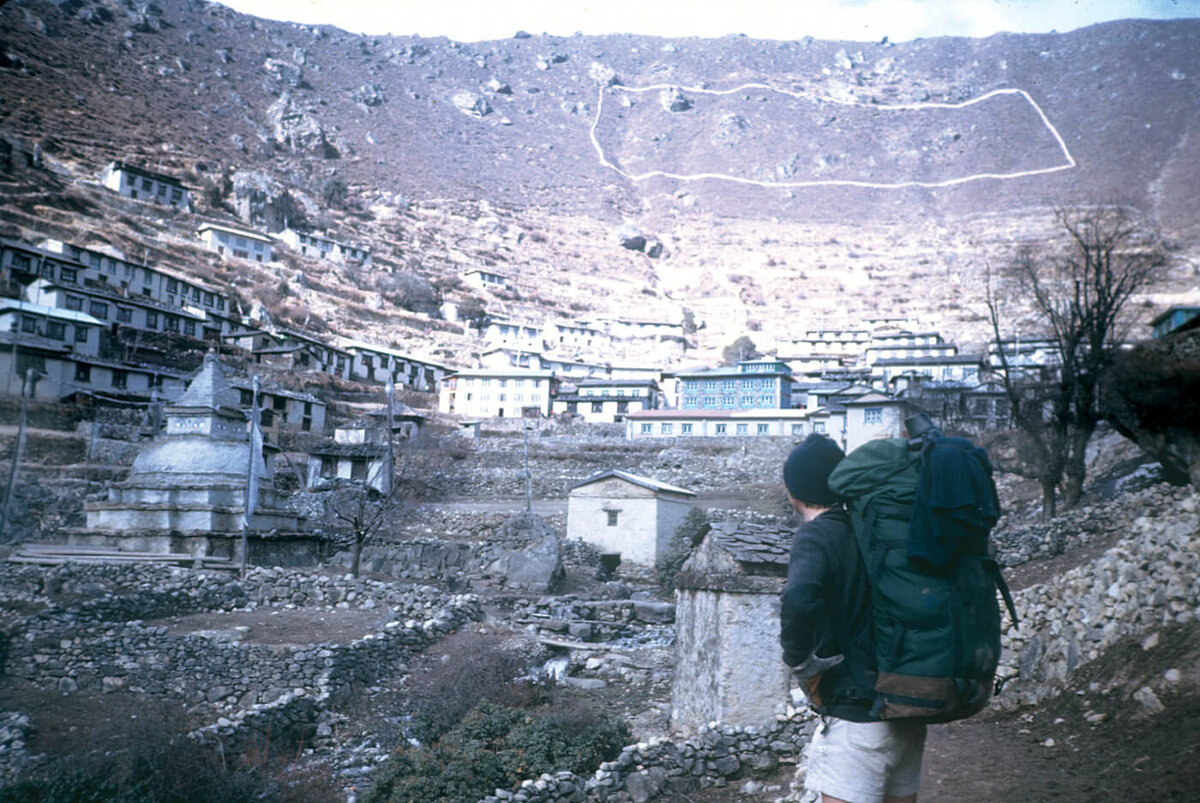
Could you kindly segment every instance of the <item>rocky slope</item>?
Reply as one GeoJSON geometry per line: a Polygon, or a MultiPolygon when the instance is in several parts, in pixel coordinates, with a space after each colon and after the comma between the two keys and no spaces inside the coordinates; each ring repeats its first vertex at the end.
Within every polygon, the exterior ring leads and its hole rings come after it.
{"type": "Polygon", "coordinates": [[[617,315],[679,321],[689,309],[704,326],[687,345],[617,348],[611,358],[703,362],[742,332],[769,346],[809,325],[849,323],[878,308],[913,314],[968,344],[981,340],[980,287],[985,266],[1016,242],[1036,242],[1050,235],[1050,205],[1115,201],[1135,205],[1172,240],[1173,272],[1149,300],[1168,304],[1194,290],[1198,260],[1196,182],[1200,21],[1111,23],[1068,33],[883,43],[536,36],[469,44],[413,37],[364,37],[329,28],[264,21],[200,0],[151,4],[120,0],[24,0],[0,6],[0,134],[41,151],[63,174],[4,182],[5,235],[28,237],[47,222],[84,238],[115,239],[187,240],[191,221],[139,222],[134,209],[113,218],[79,181],[119,157],[179,175],[199,190],[198,211],[213,217],[237,210],[248,222],[271,230],[286,218],[372,245],[379,270],[365,276],[323,270],[291,260],[256,274],[240,268],[248,296],[291,310],[291,318],[410,347],[427,345],[445,360],[469,363],[479,346],[432,317],[435,301],[470,299],[454,278],[465,268],[490,267],[513,276],[516,293],[482,299],[490,313],[536,319],[617,315]],[[664,245],[658,258],[617,245],[620,227],[664,245]],[[625,178],[656,171],[738,178],[625,178]]]}

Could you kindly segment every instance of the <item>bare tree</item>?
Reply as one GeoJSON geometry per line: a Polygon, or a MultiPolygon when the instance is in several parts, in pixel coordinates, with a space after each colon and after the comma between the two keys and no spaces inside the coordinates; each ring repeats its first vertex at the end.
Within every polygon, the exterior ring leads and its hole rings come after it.
{"type": "Polygon", "coordinates": [[[398,528],[415,502],[426,494],[427,490],[424,454],[420,458],[408,453],[400,462],[390,492],[381,491],[367,481],[351,480],[336,480],[326,505],[327,515],[344,530],[352,550],[351,574],[355,577],[359,575],[362,550],[367,543],[398,528]]]}
{"type": "Polygon", "coordinates": [[[1165,260],[1159,240],[1140,223],[1137,213],[1125,207],[1107,206],[1056,210],[1055,219],[1064,235],[1062,242],[1041,250],[1020,249],[1003,274],[1032,306],[1042,336],[1053,344],[1058,363],[1033,370],[1012,362],[1003,346],[1002,331],[1006,323],[990,272],[987,284],[987,305],[998,354],[999,369],[1017,432],[1017,450],[1042,486],[1045,517],[1054,516],[1057,486],[1063,485],[1063,504],[1070,508],[1080,499],[1086,474],[1086,448],[1100,419],[1097,390],[1112,363],[1113,353],[1125,334],[1125,308],[1130,299],[1154,278],[1165,260]]]}

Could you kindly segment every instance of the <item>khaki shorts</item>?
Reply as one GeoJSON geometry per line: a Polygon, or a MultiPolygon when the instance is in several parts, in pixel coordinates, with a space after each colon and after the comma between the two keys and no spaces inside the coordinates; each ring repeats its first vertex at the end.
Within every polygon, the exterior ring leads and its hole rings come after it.
{"type": "Polygon", "coordinates": [[[881,722],[858,723],[825,716],[819,723],[809,748],[805,786],[810,790],[852,803],[882,803],[885,796],[900,797],[916,794],[919,790],[926,729],[925,723],[904,720],[881,722]]]}

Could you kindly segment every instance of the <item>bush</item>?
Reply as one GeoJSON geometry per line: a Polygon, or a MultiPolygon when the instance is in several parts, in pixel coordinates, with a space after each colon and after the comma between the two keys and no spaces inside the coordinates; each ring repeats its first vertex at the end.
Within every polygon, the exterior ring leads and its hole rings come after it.
{"type": "Polygon", "coordinates": [[[514,706],[542,702],[541,691],[529,682],[518,683],[517,678],[526,673],[527,661],[518,652],[504,645],[498,636],[482,637],[467,632],[447,639],[438,646],[443,658],[434,663],[422,674],[415,674],[411,684],[411,716],[410,735],[422,744],[432,744],[458,725],[469,712],[482,702],[514,706]]]}
{"type": "Polygon", "coordinates": [[[581,775],[593,772],[602,761],[614,759],[630,736],[627,725],[621,719],[558,703],[535,710],[482,704],[458,727],[430,749],[404,749],[375,771],[375,784],[364,799],[368,803],[473,803],[498,788],[511,789],[524,779],[564,769],[581,775]]]}
{"type": "Polygon", "coordinates": [[[681,524],[673,536],[667,551],[656,561],[655,572],[658,583],[664,594],[672,594],[675,577],[691,554],[707,534],[710,528],[710,520],[703,510],[694,507],[689,510],[681,524]]]}
{"type": "Polygon", "coordinates": [[[0,800],[13,803],[181,803],[238,803],[242,801],[320,801],[334,799],[339,795],[329,777],[318,775],[295,776],[280,766],[267,763],[267,751],[224,757],[210,747],[195,744],[184,735],[185,723],[178,711],[152,705],[142,709],[140,716],[120,725],[113,731],[97,731],[95,742],[105,744],[105,750],[61,756],[12,786],[0,788],[0,800]]]}

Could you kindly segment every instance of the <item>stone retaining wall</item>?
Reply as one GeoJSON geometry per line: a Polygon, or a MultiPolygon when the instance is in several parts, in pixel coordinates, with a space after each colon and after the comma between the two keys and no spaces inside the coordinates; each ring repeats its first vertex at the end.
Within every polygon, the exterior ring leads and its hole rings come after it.
{"type": "Polygon", "coordinates": [[[514,623],[529,626],[540,635],[586,642],[603,642],[630,637],[649,626],[674,623],[675,606],[670,603],[628,599],[618,600],[582,600],[569,596],[532,600],[515,600],[511,616],[514,623]]]}
{"type": "Polygon", "coordinates": [[[608,801],[612,803],[646,803],[669,789],[681,791],[698,788],[726,787],[732,779],[752,779],[756,773],[771,773],[780,765],[796,763],[811,734],[815,717],[807,712],[788,709],[769,730],[723,726],[714,723],[704,727],[696,737],[681,742],[659,739],[627,746],[614,761],[603,763],[593,776],[585,779],[568,772],[542,775],[539,779],[525,781],[515,793],[498,789],[479,803],[582,803],[586,801],[608,801]]]}
{"type": "Polygon", "coordinates": [[[268,734],[278,741],[295,736],[297,729],[310,729],[324,702],[355,687],[395,673],[407,659],[468,621],[483,618],[478,600],[472,595],[448,595],[430,587],[405,587],[343,576],[312,576],[275,569],[253,569],[244,582],[226,575],[150,565],[69,564],[53,569],[0,566],[0,600],[44,607],[37,613],[7,623],[2,634],[7,673],[65,692],[81,689],[126,690],[205,704],[227,715],[195,735],[202,740],[218,740],[225,749],[239,749],[268,734]],[[300,606],[319,609],[338,608],[378,609],[388,620],[378,631],[346,644],[330,643],[280,646],[236,643],[216,634],[172,635],[165,626],[147,626],[142,620],[208,611],[300,606]]]}
{"type": "Polygon", "coordinates": [[[1034,703],[1058,693],[1073,669],[1100,656],[1116,640],[1130,636],[1140,636],[1168,623],[1193,621],[1200,613],[1200,493],[1192,489],[1161,485],[1122,499],[1113,506],[1118,518],[1111,525],[1127,530],[1129,535],[1092,562],[1073,568],[1052,582],[1027,588],[1014,595],[1021,628],[1013,628],[1006,617],[999,677],[1011,683],[994,703],[1007,709],[1034,703]]]}

